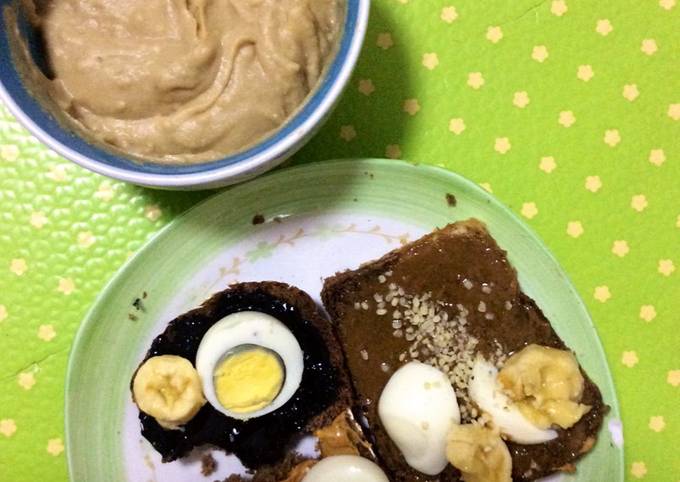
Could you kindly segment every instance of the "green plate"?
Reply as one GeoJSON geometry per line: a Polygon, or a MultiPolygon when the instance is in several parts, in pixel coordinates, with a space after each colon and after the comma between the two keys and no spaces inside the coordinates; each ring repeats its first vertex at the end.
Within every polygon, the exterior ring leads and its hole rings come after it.
{"type": "MultiPolygon", "coordinates": [[[[202,479],[198,454],[166,465],[141,437],[128,386],[133,372],[152,340],[172,317],[199,304],[205,297],[235,281],[276,279],[297,285],[318,299],[322,278],[342,269],[354,267],[448,222],[474,217],[484,221],[517,270],[523,290],[536,300],[566,343],[575,351],[580,362],[599,387],[610,410],[595,449],[579,463],[575,475],[558,475],[552,480],[595,481],[623,481],[623,458],[620,416],[613,383],[594,325],[569,279],[543,243],[510,211],[477,185],[446,170],[386,160],[346,160],[326,162],[283,170],[213,196],[167,226],[127,263],[101,294],[77,333],[69,361],[66,391],[66,435],[70,474],[72,481],[183,481],[193,478],[202,479]],[[453,194],[457,200],[455,207],[447,204],[446,194],[453,194]]],[[[211,481],[242,469],[237,460],[217,452],[218,470],[211,481]]]]}

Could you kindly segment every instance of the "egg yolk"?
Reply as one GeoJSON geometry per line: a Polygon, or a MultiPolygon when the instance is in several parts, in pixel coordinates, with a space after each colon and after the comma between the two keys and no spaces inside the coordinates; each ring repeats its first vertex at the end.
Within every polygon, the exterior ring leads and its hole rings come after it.
{"type": "Polygon", "coordinates": [[[215,389],[218,400],[226,409],[238,413],[250,413],[262,409],[271,403],[279,393],[283,384],[285,376],[282,364],[277,355],[266,349],[259,347],[255,347],[239,351],[226,357],[217,367],[214,377],[215,389]]]}

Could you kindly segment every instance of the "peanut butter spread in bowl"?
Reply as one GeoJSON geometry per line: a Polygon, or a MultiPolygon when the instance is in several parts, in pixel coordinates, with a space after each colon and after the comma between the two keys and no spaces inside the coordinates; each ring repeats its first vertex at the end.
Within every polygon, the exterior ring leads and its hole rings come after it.
{"type": "Polygon", "coordinates": [[[279,127],[299,108],[316,85],[334,56],[345,16],[345,0],[50,0],[33,6],[33,19],[42,32],[49,71],[48,93],[65,115],[91,138],[141,159],[162,163],[195,163],[213,160],[249,147],[279,127]]]}

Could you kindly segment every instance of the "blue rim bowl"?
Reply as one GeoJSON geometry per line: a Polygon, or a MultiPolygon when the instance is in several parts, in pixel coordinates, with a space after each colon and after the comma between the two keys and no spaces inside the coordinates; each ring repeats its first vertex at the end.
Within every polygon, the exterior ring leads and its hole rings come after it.
{"type": "MultiPolygon", "coordinates": [[[[0,99],[17,119],[37,138],[60,155],[91,171],[116,179],[144,186],[165,189],[200,189],[220,187],[250,179],[280,164],[292,155],[308,141],[329,115],[349,80],[362,46],[368,21],[370,0],[347,0],[347,12],[338,51],[320,83],[297,112],[280,128],[247,150],[213,161],[183,165],[175,165],[144,162],[113,153],[88,141],[56,120],[27,89],[12,58],[9,35],[4,20],[0,18],[0,99]]],[[[31,46],[31,29],[23,18],[19,18],[19,30],[31,46]]],[[[13,4],[17,0],[0,0],[0,9],[13,4]]]]}

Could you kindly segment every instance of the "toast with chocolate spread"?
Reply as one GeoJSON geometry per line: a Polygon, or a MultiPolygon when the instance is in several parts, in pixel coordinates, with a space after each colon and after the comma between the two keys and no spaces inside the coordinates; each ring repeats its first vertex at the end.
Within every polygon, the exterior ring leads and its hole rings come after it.
{"type": "MultiPolygon", "coordinates": [[[[376,454],[391,481],[459,481],[460,473],[451,464],[437,476],[428,476],[409,466],[399,449],[387,434],[378,414],[378,402],[383,389],[395,370],[414,359],[439,367],[451,380],[460,408],[462,423],[470,422],[481,414],[467,392],[472,361],[478,355],[493,360],[501,360],[530,344],[568,350],[535,302],[520,289],[515,269],[509,264],[505,251],[498,246],[481,221],[471,219],[448,225],[356,269],[339,273],[325,280],[322,295],[323,303],[337,329],[356,394],[355,403],[366,419],[365,428],[373,442],[376,454]],[[404,312],[422,313],[416,321],[405,319],[404,312]]],[[[581,402],[591,409],[570,429],[557,429],[557,439],[540,444],[522,445],[507,441],[512,463],[512,480],[529,481],[560,471],[573,472],[577,460],[594,447],[604,415],[608,410],[597,387],[581,369],[585,381],[581,402]]]]}

